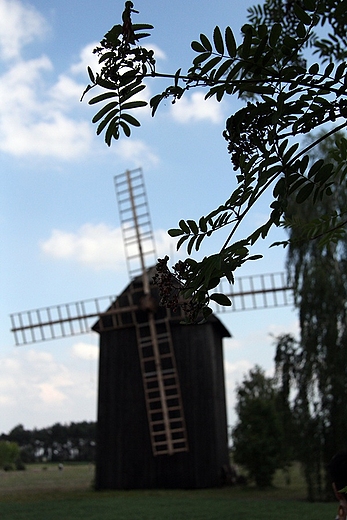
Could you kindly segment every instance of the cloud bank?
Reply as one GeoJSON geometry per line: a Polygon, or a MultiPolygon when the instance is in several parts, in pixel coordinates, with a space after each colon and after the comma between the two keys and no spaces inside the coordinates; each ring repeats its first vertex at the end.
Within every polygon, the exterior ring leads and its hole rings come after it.
{"type": "MultiPolygon", "coordinates": [[[[94,270],[123,270],[126,262],[121,229],[112,227],[102,223],[98,224],[93,224],[87,223],[74,232],[69,232],[57,229],[53,230],[50,237],[40,243],[40,248],[44,255],[55,260],[75,263],[94,270]]],[[[154,232],[154,238],[156,246],[156,251],[158,256],[166,254],[176,242],[168,235],[166,231],[159,229],[154,232]]],[[[136,249],[130,253],[137,253],[136,249]]],[[[146,251],[146,243],[143,250],[146,251]]]]}

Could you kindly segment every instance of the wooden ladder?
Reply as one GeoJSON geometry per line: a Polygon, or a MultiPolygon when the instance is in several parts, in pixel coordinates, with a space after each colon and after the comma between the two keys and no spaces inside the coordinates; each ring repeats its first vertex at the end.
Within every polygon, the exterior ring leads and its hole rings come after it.
{"type": "Polygon", "coordinates": [[[139,352],[147,412],[153,455],[173,454],[179,452],[188,451],[188,445],[186,428],[183,410],[182,400],[173,347],[169,321],[167,317],[156,321],[150,312],[147,323],[138,323],[136,327],[139,352]]]}

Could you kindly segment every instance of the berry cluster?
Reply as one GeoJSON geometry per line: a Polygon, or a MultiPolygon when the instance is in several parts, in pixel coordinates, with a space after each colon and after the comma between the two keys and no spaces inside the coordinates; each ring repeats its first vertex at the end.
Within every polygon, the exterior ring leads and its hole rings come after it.
{"type": "Polygon", "coordinates": [[[174,272],[171,272],[167,264],[170,257],[166,256],[163,259],[159,259],[156,267],[156,273],[153,279],[153,283],[158,286],[160,295],[160,304],[170,309],[174,312],[180,311],[184,314],[185,322],[191,324],[200,322],[202,318],[201,310],[206,306],[206,302],[197,301],[194,297],[186,298],[182,295],[187,289],[186,284],[189,278],[192,273],[190,264],[186,261],[178,261],[172,268],[174,272]]]}

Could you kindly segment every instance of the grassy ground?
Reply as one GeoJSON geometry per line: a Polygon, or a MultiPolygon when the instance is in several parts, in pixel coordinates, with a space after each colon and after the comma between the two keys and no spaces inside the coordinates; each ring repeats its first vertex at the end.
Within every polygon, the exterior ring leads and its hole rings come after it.
{"type": "Polygon", "coordinates": [[[92,489],[93,467],[89,465],[65,465],[64,470],[59,472],[57,465],[47,465],[45,470],[41,465],[34,465],[21,472],[0,472],[0,520],[100,520],[159,520],[218,520],[222,518],[240,520],[252,519],[257,520],[333,520],[337,510],[336,504],[317,503],[311,504],[305,501],[305,493],[303,481],[296,467],[291,472],[291,485],[286,485],[284,476],[280,473],[276,477],[275,486],[269,490],[260,491],[252,487],[238,488],[227,487],[218,489],[186,491],[178,490],[168,490],[120,491],[96,493],[92,489]]]}

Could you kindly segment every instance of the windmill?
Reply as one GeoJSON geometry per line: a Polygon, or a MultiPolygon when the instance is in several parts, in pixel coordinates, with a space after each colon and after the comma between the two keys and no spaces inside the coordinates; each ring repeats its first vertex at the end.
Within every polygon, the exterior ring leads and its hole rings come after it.
{"type": "MultiPolygon", "coordinates": [[[[158,306],[156,291],[150,286],[151,268],[156,260],[154,240],[142,170],[136,169],[114,177],[130,284],[118,297],[98,298],[12,314],[11,321],[16,344],[21,345],[85,333],[93,329],[100,334],[98,418],[98,449],[96,465],[96,487],[100,489],[115,488],[176,487],[211,487],[220,483],[221,468],[228,463],[226,413],[222,345],[222,338],[231,335],[214,315],[205,325],[187,327],[180,325],[181,316],[172,314],[170,310],[158,306]]],[[[239,278],[238,284],[230,294],[234,310],[256,309],[291,304],[290,289],[286,284],[283,273],[239,278]]]]}

